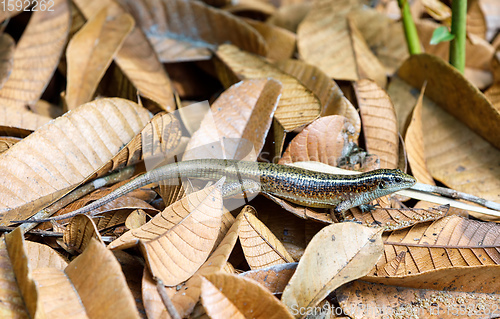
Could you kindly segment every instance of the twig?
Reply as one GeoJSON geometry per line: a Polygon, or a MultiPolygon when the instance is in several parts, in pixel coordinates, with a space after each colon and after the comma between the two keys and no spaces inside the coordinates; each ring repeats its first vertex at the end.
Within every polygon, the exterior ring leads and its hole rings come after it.
{"type": "MultiPolygon", "coordinates": [[[[75,189],[57,201],[46,208],[38,212],[26,220],[35,220],[48,218],[60,209],[80,198],[101,187],[110,185],[129,178],[132,176],[135,170],[135,166],[129,166],[117,172],[97,179],[75,189]]],[[[28,232],[38,225],[38,223],[25,223],[19,226],[24,233],[28,232]]]]}
{"type": "Polygon", "coordinates": [[[172,319],[182,319],[172,302],[167,293],[164,285],[163,284],[161,280],[157,280],[157,289],[163,302],[167,309],[168,314],[169,314],[172,319]]]}
{"type": "Polygon", "coordinates": [[[435,193],[455,199],[461,199],[478,204],[485,207],[495,210],[500,210],[500,204],[495,202],[490,201],[467,193],[462,192],[447,188],[436,186],[418,183],[411,188],[412,189],[422,191],[435,193]]]}
{"type": "MultiPolygon", "coordinates": [[[[28,234],[37,235],[43,237],[63,237],[63,233],[50,231],[40,230],[36,229],[34,230],[30,230],[27,232],[28,234]]],[[[0,231],[3,232],[10,232],[16,229],[16,227],[6,226],[0,226],[0,231]]]]}

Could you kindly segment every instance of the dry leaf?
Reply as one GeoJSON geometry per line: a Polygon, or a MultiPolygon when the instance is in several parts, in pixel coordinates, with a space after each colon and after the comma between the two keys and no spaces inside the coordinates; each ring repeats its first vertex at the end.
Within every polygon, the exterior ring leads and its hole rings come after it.
{"type": "Polygon", "coordinates": [[[125,6],[135,19],[153,45],[162,63],[209,59],[212,54],[210,50],[223,43],[231,43],[246,51],[265,56],[268,50],[265,40],[260,34],[241,19],[222,10],[211,7],[197,1],[174,0],[150,1],[122,1],[118,1],[125,6]]]}
{"type": "Polygon", "coordinates": [[[353,9],[349,14],[349,18],[355,25],[372,51],[385,67],[388,74],[393,74],[408,56],[408,52],[402,22],[390,18],[386,15],[380,13],[373,9],[365,7],[353,9]]]}
{"type": "MultiPolygon", "coordinates": [[[[263,59],[240,50],[234,46],[228,45],[221,45],[217,51],[217,55],[237,76],[248,79],[263,78],[273,77],[273,79],[281,82],[283,86],[282,93],[278,106],[274,115],[286,131],[291,131],[310,122],[319,116],[320,106],[318,99],[306,88],[294,78],[284,73],[263,59]]],[[[233,80],[221,75],[221,81],[228,87],[233,80]]],[[[223,70],[219,70],[219,74],[223,74],[223,70]]]]}
{"type": "Polygon", "coordinates": [[[425,159],[424,140],[424,135],[422,125],[422,103],[425,90],[425,84],[422,89],[418,100],[412,113],[411,121],[406,131],[405,140],[406,149],[408,156],[408,161],[413,175],[417,180],[418,182],[431,185],[435,185],[434,181],[427,168],[425,159]]]}
{"type": "Polygon", "coordinates": [[[180,201],[170,206],[143,226],[137,229],[128,232],[109,245],[109,249],[122,249],[133,246],[141,239],[141,248],[152,274],[168,286],[174,286],[190,278],[205,261],[211,251],[219,233],[221,222],[222,208],[221,181],[217,184],[191,194],[180,201]]]}
{"type": "Polygon", "coordinates": [[[500,149],[500,139],[496,138],[500,135],[500,112],[494,108],[480,91],[466,80],[457,70],[441,59],[427,54],[412,55],[401,67],[397,73],[400,77],[414,87],[421,87],[424,81],[427,81],[426,95],[443,108],[459,119],[489,142],[500,149]],[[474,104],[474,108],[469,107],[474,104]]]}
{"type": "Polygon", "coordinates": [[[428,222],[416,225],[411,228],[383,234],[385,253],[373,270],[373,274],[380,276],[388,275],[387,271],[381,270],[403,251],[408,255],[404,258],[398,258],[398,267],[402,269],[397,274],[416,274],[431,271],[435,269],[465,266],[494,265],[500,263],[497,243],[500,226],[494,223],[489,223],[467,219],[453,215],[432,222],[428,222]]]}
{"type": "Polygon", "coordinates": [[[239,276],[221,273],[217,273],[204,276],[203,280],[201,297],[203,305],[209,315],[215,318],[232,318],[229,316],[220,316],[226,311],[237,310],[240,314],[239,318],[264,318],[268,319],[275,318],[293,318],[285,306],[281,303],[267,290],[252,280],[239,276]],[[221,308],[217,307],[221,303],[221,308]],[[217,300],[223,301],[218,303],[217,300]]]}
{"type": "Polygon", "coordinates": [[[297,32],[297,44],[299,53],[302,59],[308,63],[317,66],[330,77],[337,79],[350,80],[356,80],[359,78],[356,68],[356,61],[353,50],[352,41],[345,16],[354,6],[355,1],[345,0],[333,2],[330,0],[317,1],[299,26],[297,32]],[[335,45],[327,45],[330,39],[335,39],[335,45]]]}
{"type": "Polygon", "coordinates": [[[73,217],[64,232],[63,237],[64,242],[69,250],[70,251],[75,251],[81,253],[85,250],[93,239],[97,240],[100,244],[104,245],[100,234],[97,227],[94,222],[89,216],[85,215],[78,215],[73,217]]]}
{"type": "Polygon", "coordinates": [[[81,301],[71,282],[64,272],[63,270],[55,268],[38,268],[33,270],[32,274],[39,290],[39,301],[43,304],[44,316],[47,318],[59,318],[84,319],[89,318],[81,301]]]}
{"type": "Polygon", "coordinates": [[[30,267],[33,269],[50,267],[51,268],[56,268],[62,270],[67,266],[68,262],[66,259],[53,249],[46,245],[35,242],[29,241],[24,242],[27,255],[28,255],[30,267]]]}
{"type": "Polygon", "coordinates": [[[361,116],[367,150],[369,153],[378,155],[380,162],[380,168],[387,168],[394,169],[398,167],[399,154],[398,151],[399,140],[396,115],[393,105],[387,93],[374,82],[369,80],[359,80],[354,86],[361,116]]]}
{"type": "Polygon", "coordinates": [[[271,125],[272,117],[280,100],[281,84],[273,79],[257,79],[255,80],[245,80],[234,85],[221,94],[211,107],[210,111],[201,123],[200,128],[192,135],[182,160],[206,158],[222,158],[255,161],[263,146],[269,129],[271,125]]]}
{"type": "Polygon", "coordinates": [[[296,35],[288,30],[278,27],[268,23],[264,23],[256,20],[248,19],[244,19],[248,24],[259,32],[262,36],[267,44],[269,48],[266,56],[269,60],[274,61],[278,61],[287,59],[291,58],[295,51],[296,41],[296,35]]]}
{"type": "Polygon", "coordinates": [[[250,213],[244,213],[239,215],[242,221],[241,222],[238,231],[239,238],[247,261],[251,269],[259,269],[273,265],[294,262],[293,258],[289,254],[283,245],[265,225],[256,217],[250,213]]]}
{"type": "MultiPolygon", "coordinates": [[[[156,284],[152,276],[146,267],[143,272],[141,287],[143,301],[147,318],[165,319],[169,319],[171,318],[168,313],[162,300],[158,292],[156,284]]],[[[169,297],[172,298],[176,291],[175,287],[166,287],[166,290],[169,297]]]]}
{"type": "MultiPolygon", "coordinates": [[[[136,26],[123,43],[121,48],[115,56],[115,61],[123,72],[130,80],[137,89],[140,94],[151,100],[156,102],[166,111],[173,111],[175,108],[175,104],[170,80],[154,51],[154,49],[140,29],[136,26]]],[[[125,10],[112,0],[75,0],[74,2],[87,19],[97,14],[103,7],[108,6],[108,14],[117,15],[122,15],[125,10]]]]}
{"type": "Polygon", "coordinates": [[[127,218],[125,222],[125,226],[130,230],[138,228],[142,226],[146,223],[146,215],[145,211],[141,209],[137,209],[132,212],[127,218]]]}
{"type": "Polygon", "coordinates": [[[7,80],[11,73],[13,68],[15,47],[15,43],[11,36],[6,33],[0,34],[0,90],[3,85],[7,80]]]}
{"type": "Polygon", "coordinates": [[[468,5],[467,12],[467,31],[479,37],[484,39],[486,36],[487,27],[484,15],[480,5],[479,0],[474,0],[468,5]]]}
{"type": "Polygon", "coordinates": [[[80,298],[81,302],[85,307],[87,313],[90,318],[139,318],[139,314],[135,305],[134,299],[128,287],[120,266],[113,254],[97,241],[91,240],[86,250],[71,262],[65,270],[66,274],[71,281],[80,298]]]}
{"type": "Polygon", "coordinates": [[[361,123],[359,115],[357,111],[350,101],[346,98],[337,84],[318,68],[298,60],[285,60],[274,64],[283,71],[293,76],[297,79],[317,96],[320,101],[322,107],[321,112],[321,116],[336,115],[340,115],[346,117],[355,128],[356,134],[354,139],[356,140],[361,128],[361,123]]]}
{"type": "Polygon", "coordinates": [[[16,128],[26,130],[33,131],[37,129],[41,126],[53,119],[48,117],[39,115],[29,111],[22,109],[18,109],[14,107],[0,105],[0,129],[5,130],[10,130],[16,128]]]}
{"type": "Polygon", "coordinates": [[[281,27],[290,31],[296,33],[298,27],[300,23],[306,16],[310,10],[312,6],[312,2],[304,2],[300,3],[290,4],[285,4],[281,5],[278,9],[267,21],[269,23],[281,27]]]}
{"type": "Polygon", "coordinates": [[[279,162],[281,164],[286,164],[301,161],[315,161],[334,166],[338,165],[343,153],[345,147],[356,140],[356,136],[354,128],[351,124],[344,116],[333,115],[319,118],[309,125],[293,139],[285,151],[279,162]]]}
{"type": "MultiPolygon", "coordinates": [[[[306,309],[315,306],[331,292],[343,284],[367,274],[382,254],[383,250],[381,235],[381,229],[368,228],[354,223],[341,223],[327,226],[317,233],[309,244],[294,273],[283,293],[282,300],[289,310],[306,309]]],[[[300,312],[293,312],[296,318],[300,318],[300,312]]]]}
{"type": "Polygon", "coordinates": [[[67,64],[67,77],[66,102],[68,109],[72,109],[84,103],[91,101],[94,93],[107,68],[111,63],[114,56],[121,46],[125,39],[134,27],[134,21],[132,17],[125,13],[115,16],[107,14],[107,8],[104,8],[94,16],[71,38],[66,52],[67,64]]]}
{"type": "MultiPolygon", "coordinates": [[[[479,196],[500,203],[500,167],[497,162],[500,157],[500,150],[494,147],[476,134],[463,124],[434,104],[428,102],[424,99],[422,115],[425,120],[423,124],[425,153],[428,170],[435,179],[454,189],[479,196]]],[[[481,214],[480,218],[489,218],[481,214]]],[[[496,122],[496,127],[500,122],[496,122]]],[[[474,104],[476,109],[478,105],[474,104]]],[[[473,112],[481,112],[477,110],[473,112]]]]}
{"type": "Polygon", "coordinates": [[[34,12],[23,34],[16,47],[14,54],[14,66],[11,74],[0,90],[0,105],[5,106],[11,106],[15,107],[19,110],[23,109],[26,105],[34,104],[41,96],[49,82],[61,56],[66,42],[70,25],[70,16],[68,2],[65,0],[52,0],[52,11],[46,10],[45,11],[39,10],[34,12]]]}
{"type": "Polygon", "coordinates": [[[298,263],[289,263],[285,264],[275,265],[255,270],[248,271],[239,275],[241,276],[252,279],[256,281],[263,286],[268,289],[271,293],[276,294],[282,293],[290,279],[293,275],[296,269],[298,263]]]}
{"type": "Polygon", "coordinates": [[[9,225],[11,220],[21,220],[27,218],[54,199],[53,194],[61,196],[70,188],[78,185],[83,182],[110,159],[134,136],[141,130],[149,118],[149,113],[136,104],[126,100],[116,99],[104,99],[88,103],[73,112],[68,113],[40,129],[2,154],[0,164],[2,174],[0,190],[0,212],[6,213],[1,220],[1,225],[9,225]],[[23,209],[11,210],[26,204],[23,209]]]}

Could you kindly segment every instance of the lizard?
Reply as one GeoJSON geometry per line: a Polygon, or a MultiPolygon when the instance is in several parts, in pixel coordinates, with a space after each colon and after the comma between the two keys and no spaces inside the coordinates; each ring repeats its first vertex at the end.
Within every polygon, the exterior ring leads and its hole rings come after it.
{"type": "Polygon", "coordinates": [[[223,187],[223,196],[230,196],[242,191],[263,192],[300,205],[317,208],[334,208],[333,213],[343,216],[348,209],[366,204],[375,199],[412,186],[416,183],[415,178],[397,169],[379,169],[357,175],[340,175],[313,171],[291,166],[269,163],[251,162],[235,160],[207,159],[199,159],[172,163],[159,167],[140,175],[107,195],[81,208],[69,213],[51,218],[37,220],[11,221],[17,223],[31,222],[35,223],[60,220],[87,213],[131,191],[152,183],[173,180],[177,181],[182,178],[219,179],[226,176],[226,182],[223,187]]]}

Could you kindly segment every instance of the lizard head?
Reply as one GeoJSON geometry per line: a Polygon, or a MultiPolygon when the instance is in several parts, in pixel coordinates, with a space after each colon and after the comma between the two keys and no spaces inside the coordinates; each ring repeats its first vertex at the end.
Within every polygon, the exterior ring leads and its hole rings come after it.
{"type": "Polygon", "coordinates": [[[402,172],[398,168],[393,170],[387,170],[391,174],[382,174],[379,180],[378,187],[379,190],[389,193],[408,188],[412,186],[416,183],[416,179],[412,176],[402,172]]]}

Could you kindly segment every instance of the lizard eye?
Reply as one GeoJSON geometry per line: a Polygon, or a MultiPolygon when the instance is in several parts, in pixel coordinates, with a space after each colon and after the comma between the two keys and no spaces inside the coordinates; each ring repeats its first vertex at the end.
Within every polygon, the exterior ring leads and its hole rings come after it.
{"type": "Polygon", "coordinates": [[[400,176],[396,176],[395,178],[395,182],[397,183],[401,183],[403,180],[400,176]]]}

